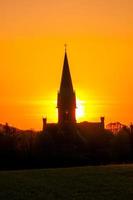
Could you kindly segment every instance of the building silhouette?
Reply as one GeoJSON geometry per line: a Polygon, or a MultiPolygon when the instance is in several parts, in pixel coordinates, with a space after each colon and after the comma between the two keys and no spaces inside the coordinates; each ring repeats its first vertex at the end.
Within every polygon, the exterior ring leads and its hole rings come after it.
{"type": "Polygon", "coordinates": [[[75,93],[73,89],[73,86],[70,71],[68,62],[67,53],[65,49],[64,63],[63,66],[62,76],[61,80],[60,89],[58,93],[57,101],[58,115],[58,124],[60,125],[68,123],[75,123],[76,121],[76,97],[75,93]]]}
{"type": "Polygon", "coordinates": [[[97,131],[98,130],[104,129],[104,117],[100,117],[100,122],[89,122],[87,121],[79,123],[76,122],[76,95],[74,90],[73,87],[71,75],[69,65],[67,53],[65,47],[65,53],[64,57],[63,68],[62,73],[60,87],[57,96],[57,100],[58,118],[58,123],[47,123],[47,119],[45,118],[43,118],[43,131],[46,132],[50,132],[50,130],[54,130],[56,129],[60,130],[59,132],[68,132],[67,128],[71,128],[72,132],[78,133],[79,135],[79,131],[75,131],[77,128],[77,130],[83,127],[85,127],[89,130],[97,131]],[[67,131],[64,130],[66,129],[67,131]],[[63,126],[63,130],[62,128],[63,126]]]}

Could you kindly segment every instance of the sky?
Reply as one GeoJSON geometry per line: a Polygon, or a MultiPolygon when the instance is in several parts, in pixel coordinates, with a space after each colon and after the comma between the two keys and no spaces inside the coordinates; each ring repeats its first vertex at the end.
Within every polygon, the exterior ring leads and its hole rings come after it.
{"type": "Polygon", "coordinates": [[[133,50],[133,0],[37,0],[0,0],[0,86],[1,90],[0,103],[0,123],[8,123],[19,128],[40,130],[42,127],[42,117],[47,117],[48,122],[57,122],[57,112],[56,105],[57,93],[59,89],[64,56],[64,44],[67,43],[67,51],[72,78],[74,87],[78,101],[77,121],[99,121],[100,116],[105,116],[105,123],[119,121],[128,125],[133,121],[133,82],[132,78],[133,74],[133,58],[132,54],[133,50]]]}

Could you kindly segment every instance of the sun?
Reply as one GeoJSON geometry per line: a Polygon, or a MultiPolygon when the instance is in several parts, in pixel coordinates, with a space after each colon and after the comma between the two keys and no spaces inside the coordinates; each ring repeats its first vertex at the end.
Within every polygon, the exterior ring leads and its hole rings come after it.
{"type": "Polygon", "coordinates": [[[83,119],[85,114],[85,110],[84,101],[77,99],[76,104],[77,102],[76,115],[77,120],[79,120],[83,119]]]}

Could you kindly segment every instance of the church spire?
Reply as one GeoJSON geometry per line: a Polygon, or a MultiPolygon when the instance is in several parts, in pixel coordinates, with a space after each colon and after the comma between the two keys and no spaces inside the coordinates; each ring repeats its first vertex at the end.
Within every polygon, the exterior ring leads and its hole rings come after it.
{"type": "Polygon", "coordinates": [[[58,93],[57,105],[58,111],[58,122],[59,124],[70,123],[75,123],[76,121],[76,116],[75,112],[76,106],[76,98],[75,93],[73,89],[72,81],[70,72],[68,60],[66,48],[66,44],[65,47],[65,53],[63,67],[62,75],[61,80],[60,89],[58,93]]]}
{"type": "Polygon", "coordinates": [[[71,76],[69,66],[67,54],[66,45],[65,46],[65,52],[64,61],[62,75],[60,88],[60,92],[64,92],[62,91],[66,90],[70,92],[73,92],[73,88],[71,76]]]}

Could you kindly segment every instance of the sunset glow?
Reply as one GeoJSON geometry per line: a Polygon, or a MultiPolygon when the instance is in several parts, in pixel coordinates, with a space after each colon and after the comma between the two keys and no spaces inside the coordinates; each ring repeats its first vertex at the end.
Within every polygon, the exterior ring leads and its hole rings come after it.
{"type": "Polygon", "coordinates": [[[0,67],[1,71],[0,76],[1,95],[0,102],[0,122],[3,123],[7,122],[12,125],[23,129],[32,128],[37,130],[42,128],[42,117],[46,116],[49,122],[57,122],[57,103],[56,99],[59,88],[64,56],[64,44],[67,43],[67,49],[70,68],[73,84],[77,97],[77,107],[76,115],[78,121],[86,120],[91,121],[98,121],[101,116],[105,116],[106,123],[110,121],[119,121],[123,123],[128,124],[133,121],[133,95],[131,91],[133,91],[133,82],[132,78],[133,70],[133,58],[132,54],[133,50],[133,0],[102,0],[104,1],[96,0],[92,1],[84,0],[51,0],[47,1],[43,0],[22,0],[5,0],[0,2],[0,67]]]}
{"type": "Polygon", "coordinates": [[[83,120],[81,119],[85,118],[85,105],[84,101],[77,99],[77,103],[76,116],[77,120],[83,120]]]}

